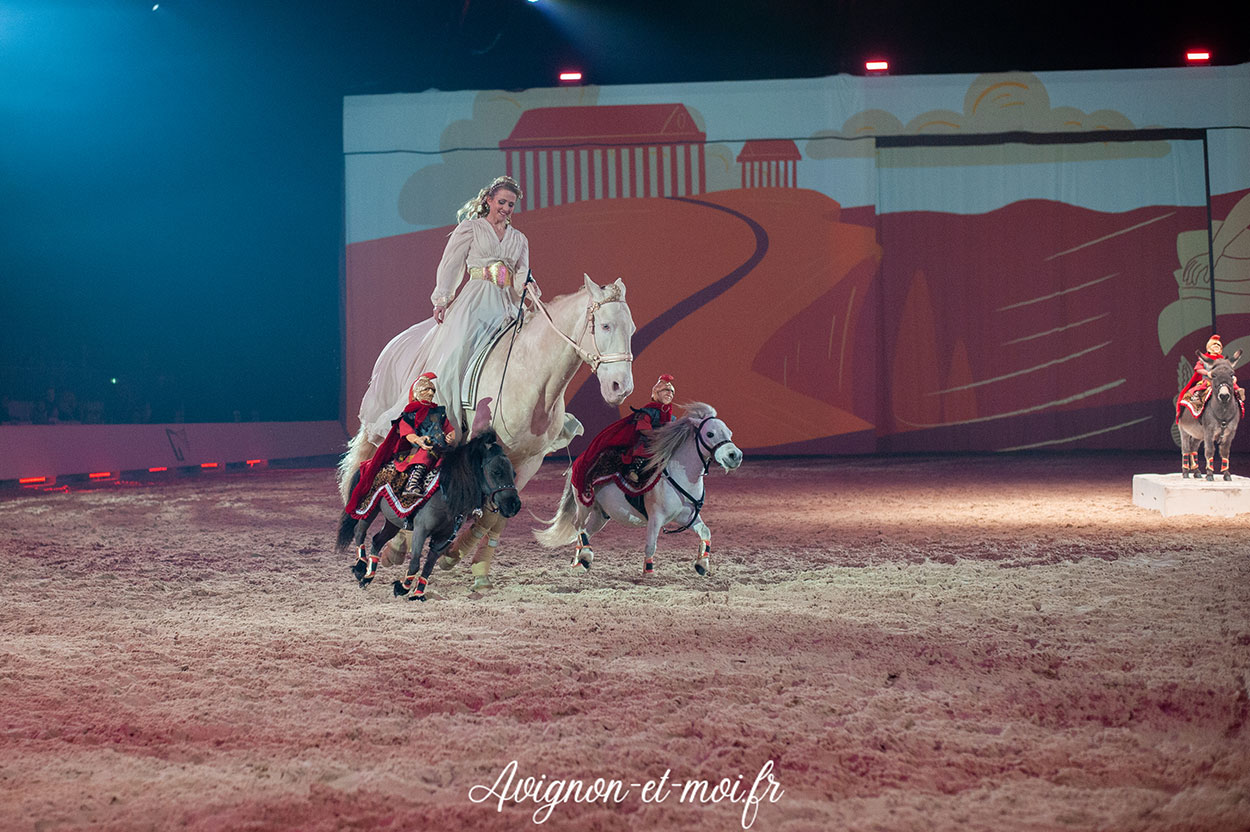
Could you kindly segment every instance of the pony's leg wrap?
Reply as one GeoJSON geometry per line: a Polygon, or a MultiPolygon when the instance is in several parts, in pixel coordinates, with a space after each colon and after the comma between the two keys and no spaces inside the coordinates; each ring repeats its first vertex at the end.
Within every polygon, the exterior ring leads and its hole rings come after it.
{"type": "Polygon", "coordinates": [[[367,586],[375,577],[379,563],[379,558],[376,552],[366,555],[366,546],[362,543],[357,550],[358,557],[352,568],[353,573],[362,587],[367,586]]]}
{"type": "Polygon", "coordinates": [[[702,576],[710,575],[710,558],[711,550],[710,539],[706,538],[701,538],[700,549],[700,553],[694,564],[695,571],[702,576]]]}
{"type": "Polygon", "coordinates": [[[406,576],[402,581],[395,581],[393,585],[393,592],[396,597],[408,595],[409,600],[425,601],[425,592],[428,582],[426,578],[418,573],[406,576]]]}
{"type": "Polygon", "coordinates": [[[589,542],[589,536],[585,530],[581,529],[578,533],[578,537],[575,543],[575,550],[572,561],[570,565],[572,569],[580,572],[584,572],[590,569],[594,558],[594,553],[589,542]]]}

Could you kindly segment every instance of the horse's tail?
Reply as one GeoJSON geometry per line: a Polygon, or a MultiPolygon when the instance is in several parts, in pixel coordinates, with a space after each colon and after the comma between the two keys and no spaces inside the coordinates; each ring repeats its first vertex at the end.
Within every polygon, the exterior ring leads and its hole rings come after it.
{"type": "Polygon", "coordinates": [[[371,458],[377,446],[369,441],[362,426],[355,436],[349,441],[348,449],[341,459],[338,466],[338,483],[340,493],[343,503],[347,503],[354,485],[354,479],[359,473],[361,465],[371,458]]]}
{"type": "Polygon", "coordinates": [[[578,504],[574,488],[571,483],[571,470],[566,476],[566,480],[559,507],[555,516],[549,520],[536,517],[546,528],[533,530],[534,537],[541,545],[550,548],[573,543],[577,540],[578,529],[576,523],[578,504]]]}

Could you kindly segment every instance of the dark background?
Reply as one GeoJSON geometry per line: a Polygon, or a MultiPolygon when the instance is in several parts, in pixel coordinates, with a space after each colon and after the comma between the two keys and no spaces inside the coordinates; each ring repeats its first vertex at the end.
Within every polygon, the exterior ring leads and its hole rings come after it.
{"type": "Polygon", "coordinates": [[[17,400],[38,399],[50,385],[102,403],[104,421],[192,421],[336,419],[340,416],[342,208],[342,96],[355,94],[552,86],[560,69],[581,68],[590,84],[611,84],[813,77],[860,72],[864,59],[885,55],[895,75],[1177,66],[1190,45],[1211,48],[1219,65],[1250,61],[1250,38],[1236,39],[1232,4],[1172,6],[1162,13],[1148,4],[1048,4],[904,2],[691,0],[563,0],[361,0],[300,3],[226,0],[146,0],[0,0],[0,393],[17,400]]]}

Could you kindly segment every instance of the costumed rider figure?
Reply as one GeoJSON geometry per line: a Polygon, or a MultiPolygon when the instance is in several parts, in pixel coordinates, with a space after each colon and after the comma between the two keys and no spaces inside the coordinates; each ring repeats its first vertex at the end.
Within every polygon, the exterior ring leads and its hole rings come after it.
{"type": "Polygon", "coordinates": [[[592,505],[596,485],[611,479],[629,496],[636,496],[648,490],[655,482],[644,482],[643,470],[650,458],[645,440],[650,431],[667,424],[673,419],[672,404],[675,395],[674,376],[662,374],[651,391],[651,401],[641,408],[635,409],[631,407],[632,413],[603,429],[573,462],[571,480],[578,499],[585,505],[592,505]]]}
{"type": "MultiPolygon", "coordinates": [[[[1210,383],[1206,377],[1199,372],[1201,361],[1195,367],[1190,380],[1181,391],[1177,399],[1176,414],[1176,421],[1179,422],[1183,407],[1188,407],[1195,419],[1200,417],[1210,392],[1210,383]]],[[[1222,340],[1218,334],[1214,334],[1208,341],[1200,358],[1208,363],[1224,358],[1222,340]]],[[[1245,390],[1235,383],[1235,392],[1239,400],[1244,403],[1245,397],[1245,390]]]]}
{"type": "Polygon", "coordinates": [[[349,499],[345,511],[358,519],[366,516],[381,498],[388,499],[398,515],[407,517],[424,502],[437,481],[436,472],[443,453],[456,436],[443,406],[434,404],[436,374],[428,371],[419,376],[410,389],[409,402],[392,424],[391,429],[370,460],[361,466],[361,476],[349,499]]]}

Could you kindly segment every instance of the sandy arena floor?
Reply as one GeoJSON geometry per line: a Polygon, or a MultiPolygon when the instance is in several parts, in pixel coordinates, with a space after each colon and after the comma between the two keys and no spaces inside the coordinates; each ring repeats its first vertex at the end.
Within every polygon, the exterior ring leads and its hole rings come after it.
{"type": "Polygon", "coordinates": [[[0,587],[0,830],[628,830],[1231,830],[1250,829],[1250,544],[1250,514],[1231,520],[1163,517],[1131,505],[1131,474],[1170,471],[1179,460],[1158,456],[914,458],[768,462],[749,458],[739,472],[711,474],[706,517],[713,530],[713,576],[700,580],[689,566],[698,544],[692,533],[662,538],[656,577],[641,581],[641,533],[610,526],[596,541],[596,567],[580,579],[567,572],[568,551],[541,550],[529,535],[529,512],[554,512],[562,470],[548,465],[527,490],[495,569],[496,591],[470,596],[467,567],[436,573],[427,604],[393,599],[390,568],[366,591],[349,578],[350,555],[332,550],[338,510],[332,470],[226,472],[153,483],[104,483],[57,493],[0,492],[3,583],[0,587]],[[565,803],[576,778],[586,785],[565,803]]]}

